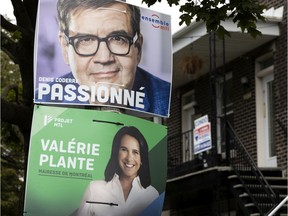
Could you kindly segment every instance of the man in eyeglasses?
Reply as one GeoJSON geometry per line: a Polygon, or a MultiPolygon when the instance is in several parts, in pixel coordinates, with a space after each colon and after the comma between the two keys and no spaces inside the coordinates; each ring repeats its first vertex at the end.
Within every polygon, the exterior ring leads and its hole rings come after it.
{"type": "Polygon", "coordinates": [[[59,26],[59,38],[65,62],[70,66],[72,72],[60,78],[65,82],[68,80],[79,83],[80,87],[66,87],[59,90],[55,90],[56,97],[49,94],[45,95],[45,87],[38,97],[51,102],[56,101],[60,98],[65,102],[71,102],[95,104],[116,105],[124,106],[133,109],[165,116],[168,116],[170,89],[170,83],[160,79],[138,67],[142,53],[143,37],[140,31],[140,11],[138,7],[127,4],[120,1],[104,0],[59,0],[57,5],[59,26]],[[64,92],[61,96],[57,97],[60,92],[64,92]]]}

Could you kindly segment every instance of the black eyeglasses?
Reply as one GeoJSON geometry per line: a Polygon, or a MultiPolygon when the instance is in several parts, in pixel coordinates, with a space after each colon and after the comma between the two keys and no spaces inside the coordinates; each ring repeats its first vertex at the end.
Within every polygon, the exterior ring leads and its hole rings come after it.
{"type": "Polygon", "coordinates": [[[109,50],[112,54],[123,56],[129,54],[131,45],[137,41],[138,37],[137,32],[133,38],[127,35],[116,34],[114,35],[110,35],[106,37],[102,38],[99,37],[94,35],[83,35],[68,37],[65,33],[65,38],[68,43],[72,45],[76,53],[81,56],[92,56],[96,54],[99,48],[99,45],[102,41],[105,42],[109,50]]]}

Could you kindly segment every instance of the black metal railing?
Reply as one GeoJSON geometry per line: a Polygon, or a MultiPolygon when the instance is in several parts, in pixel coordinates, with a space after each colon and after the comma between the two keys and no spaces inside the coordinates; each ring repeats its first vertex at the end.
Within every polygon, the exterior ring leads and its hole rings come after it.
{"type": "Polygon", "coordinates": [[[193,139],[193,130],[190,130],[183,133],[181,133],[168,137],[168,143],[169,147],[168,154],[168,178],[171,178],[180,176],[200,169],[203,167],[203,162],[199,155],[195,156],[194,154],[193,139]]]}
{"type": "Polygon", "coordinates": [[[234,131],[231,125],[227,121],[226,128],[226,156],[228,160],[230,165],[234,170],[246,191],[261,215],[264,215],[272,208],[276,205],[278,200],[276,195],[271,187],[257,166],[245,147],[239,138],[234,131]],[[262,202],[267,199],[271,201],[268,202],[262,202]]]}

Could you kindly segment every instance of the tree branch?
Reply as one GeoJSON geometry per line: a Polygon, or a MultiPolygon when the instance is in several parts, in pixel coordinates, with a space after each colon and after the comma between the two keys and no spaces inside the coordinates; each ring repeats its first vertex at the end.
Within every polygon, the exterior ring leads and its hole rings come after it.
{"type": "MultiPolygon", "coordinates": [[[[23,40],[32,42],[31,41],[33,42],[32,45],[33,45],[34,34],[34,29],[32,28],[26,27],[25,25],[29,26],[31,22],[30,21],[26,21],[29,22],[26,24],[22,22],[24,26],[23,27],[20,25],[15,25],[10,22],[1,15],[1,27],[7,31],[11,33],[13,39],[18,40],[22,38],[23,40]]],[[[26,18],[25,20],[27,20],[26,18]]],[[[15,40],[14,42],[16,42],[15,40]]]]}
{"type": "MultiPolygon", "coordinates": [[[[264,20],[264,17],[261,15],[266,7],[257,1],[253,0],[230,0],[229,2],[222,0],[215,1],[211,0],[201,0],[197,1],[193,0],[189,0],[184,3],[181,3],[179,11],[183,14],[180,17],[181,20],[179,24],[182,25],[184,22],[188,27],[194,19],[196,22],[203,21],[206,25],[207,32],[216,32],[221,39],[224,35],[230,36],[230,34],[221,23],[221,22],[226,20],[232,18],[233,20],[241,30],[242,32],[247,31],[253,37],[261,36],[261,32],[256,28],[256,24],[258,20],[264,20]]],[[[146,3],[149,7],[157,2],[156,1],[160,2],[163,0],[142,0],[142,2],[146,3]]],[[[167,0],[167,1],[171,8],[174,4],[179,6],[180,0],[167,0]]]]}
{"type": "Polygon", "coordinates": [[[9,123],[17,125],[20,128],[25,131],[30,131],[32,119],[33,109],[30,108],[26,106],[20,105],[15,104],[7,101],[2,98],[1,99],[1,119],[6,122],[9,123]]]}
{"type": "Polygon", "coordinates": [[[10,58],[15,64],[19,64],[19,59],[17,57],[17,47],[14,41],[4,32],[2,32],[1,35],[1,48],[10,58]]]}
{"type": "Polygon", "coordinates": [[[14,10],[14,14],[17,21],[17,25],[22,27],[30,31],[34,31],[34,27],[36,27],[31,24],[31,21],[25,6],[24,2],[21,0],[11,0],[11,2],[13,6],[14,10]]]}
{"type": "Polygon", "coordinates": [[[18,30],[18,29],[17,25],[15,25],[10,22],[2,15],[1,16],[1,26],[6,30],[10,32],[14,32],[14,31],[18,30]]]}

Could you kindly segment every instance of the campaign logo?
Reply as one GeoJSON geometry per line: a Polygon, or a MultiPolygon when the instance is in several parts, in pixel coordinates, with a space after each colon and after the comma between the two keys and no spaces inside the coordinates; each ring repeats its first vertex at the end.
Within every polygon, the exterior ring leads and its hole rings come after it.
{"type": "Polygon", "coordinates": [[[168,22],[164,20],[161,19],[159,15],[155,14],[152,14],[151,17],[147,16],[144,16],[144,15],[141,17],[142,21],[151,23],[154,28],[161,30],[170,31],[170,22],[168,22]]]}
{"type": "Polygon", "coordinates": [[[44,126],[45,126],[51,122],[52,120],[53,122],[53,117],[49,115],[45,115],[44,118],[44,126]]]}
{"type": "Polygon", "coordinates": [[[64,127],[64,125],[68,124],[72,124],[73,120],[74,119],[66,118],[53,117],[49,115],[45,115],[44,118],[43,122],[44,126],[46,126],[50,123],[53,122],[53,127],[64,127]]]}

